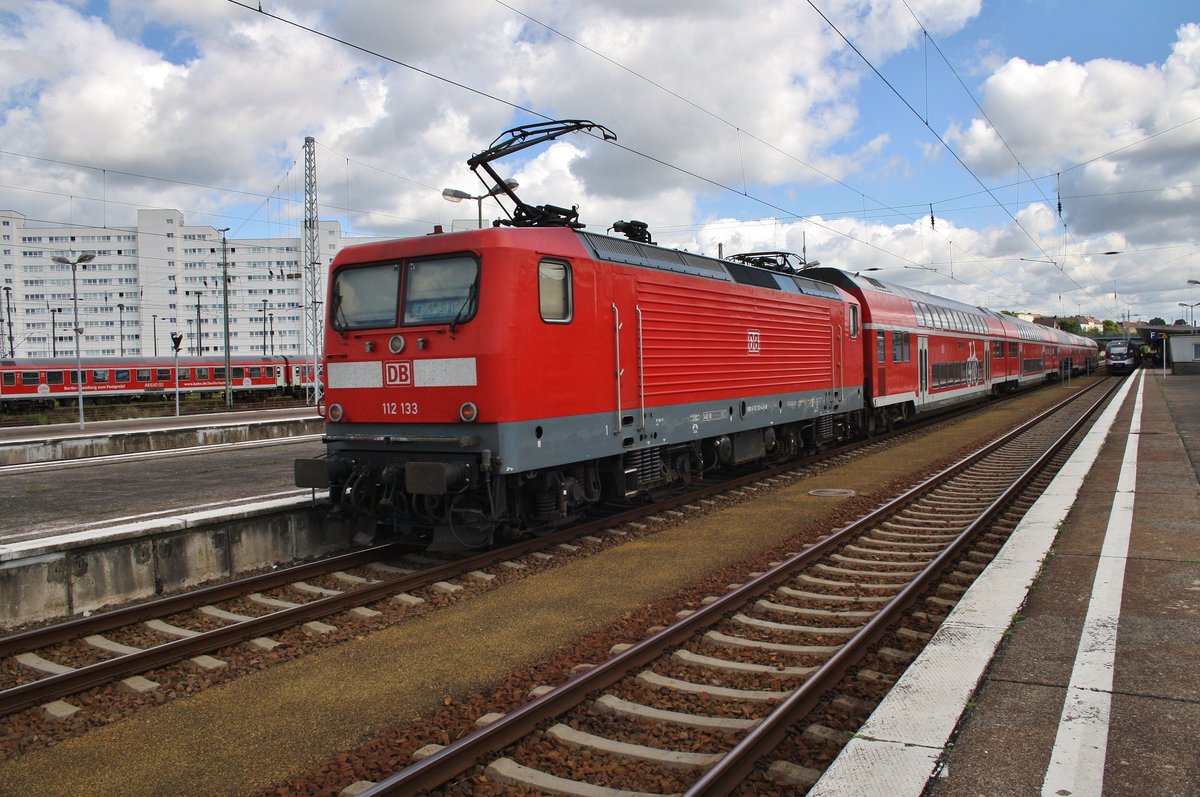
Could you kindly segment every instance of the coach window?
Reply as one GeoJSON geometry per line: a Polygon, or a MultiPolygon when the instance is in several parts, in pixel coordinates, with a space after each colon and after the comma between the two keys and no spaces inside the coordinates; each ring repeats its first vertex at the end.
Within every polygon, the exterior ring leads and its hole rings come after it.
{"type": "Polygon", "coordinates": [[[877,331],[877,363],[882,364],[886,362],[886,333],[883,331],[877,331]]]}
{"type": "Polygon", "coordinates": [[[907,337],[907,333],[892,332],[892,359],[894,363],[904,362],[904,343],[907,337]]]}
{"type": "Polygon", "coordinates": [[[199,367],[195,369],[195,371],[197,380],[205,380],[209,379],[209,369],[206,367],[199,367]]]}
{"type": "Polygon", "coordinates": [[[465,255],[451,257],[408,262],[405,272],[402,324],[448,324],[454,326],[471,320],[478,305],[479,277],[479,265],[473,257],[465,255]]]}
{"type": "Polygon", "coordinates": [[[138,369],[136,372],[136,381],[141,382],[147,382],[151,381],[151,369],[138,369]]]}
{"type": "Polygon", "coordinates": [[[23,371],[21,374],[21,384],[24,386],[34,386],[40,384],[40,374],[36,371],[23,371]]]}
{"type": "Polygon", "coordinates": [[[0,385],[7,387],[14,387],[16,384],[16,372],[5,371],[0,376],[0,385]]]}
{"type": "Polygon", "coordinates": [[[49,371],[46,375],[48,385],[63,385],[65,381],[64,371],[49,371]]]}
{"type": "Polygon", "coordinates": [[[190,380],[190,368],[180,368],[178,371],[177,378],[180,380],[190,380]]]}
{"type": "Polygon", "coordinates": [[[569,264],[559,261],[544,260],[539,263],[538,275],[539,311],[543,321],[554,323],[565,323],[571,321],[573,314],[573,301],[572,274],[569,264]]]}
{"type": "Polygon", "coordinates": [[[170,381],[172,377],[171,374],[171,369],[167,368],[160,368],[155,370],[155,375],[156,381],[170,381]]]}
{"type": "Polygon", "coordinates": [[[115,381],[119,383],[126,383],[130,381],[130,377],[131,371],[126,369],[122,369],[115,372],[115,381]]]}
{"type": "Polygon", "coordinates": [[[391,327],[396,325],[399,293],[400,265],[394,262],[338,270],[335,274],[331,294],[331,324],[337,330],[349,330],[367,328],[391,327]]]}
{"type": "Polygon", "coordinates": [[[107,383],[109,380],[109,370],[92,370],[92,383],[107,383]]]}
{"type": "Polygon", "coordinates": [[[850,337],[853,339],[857,339],[859,334],[859,314],[860,308],[856,305],[850,305],[850,337]]]}
{"type": "Polygon", "coordinates": [[[257,379],[261,378],[262,374],[262,370],[260,366],[250,366],[248,371],[249,378],[253,379],[257,379]]]}
{"type": "Polygon", "coordinates": [[[240,380],[244,379],[244,367],[234,366],[232,369],[232,379],[236,380],[240,380]]]}

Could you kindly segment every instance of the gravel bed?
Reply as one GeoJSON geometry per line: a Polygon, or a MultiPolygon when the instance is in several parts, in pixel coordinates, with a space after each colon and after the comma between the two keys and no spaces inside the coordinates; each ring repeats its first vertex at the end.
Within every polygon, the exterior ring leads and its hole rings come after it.
{"type": "Polygon", "coordinates": [[[771,704],[723,699],[707,693],[689,693],[666,689],[658,689],[633,679],[625,679],[609,689],[607,693],[631,702],[661,709],[706,716],[741,719],[758,719],[769,713],[771,704]]]}

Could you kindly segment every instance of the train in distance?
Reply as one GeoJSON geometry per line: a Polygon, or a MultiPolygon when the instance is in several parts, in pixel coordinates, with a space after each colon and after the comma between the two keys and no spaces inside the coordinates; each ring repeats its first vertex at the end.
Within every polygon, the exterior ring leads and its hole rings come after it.
{"type": "MultiPolygon", "coordinates": [[[[178,371],[174,357],[99,357],[82,360],[82,392],[87,402],[106,403],[173,396],[177,386],[181,393],[219,393],[225,390],[225,362],[223,357],[178,357],[178,371]]],[[[80,384],[76,377],[78,363],[74,357],[0,359],[0,409],[10,413],[77,401],[80,384]]],[[[279,394],[300,395],[312,385],[312,363],[276,356],[238,356],[230,359],[230,386],[235,396],[279,394]]]]}

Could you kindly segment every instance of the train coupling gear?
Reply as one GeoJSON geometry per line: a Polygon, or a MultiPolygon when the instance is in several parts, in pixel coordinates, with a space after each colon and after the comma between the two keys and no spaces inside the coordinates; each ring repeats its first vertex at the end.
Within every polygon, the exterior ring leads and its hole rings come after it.
{"type": "Polygon", "coordinates": [[[432,495],[443,495],[468,483],[471,476],[471,466],[466,463],[434,462],[408,462],[405,467],[405,489],[409,494],[432,495]]]}
{"type": "Polygon", "coordinates": [[[325,459],[296,459],[294,463],[294,480],[297,487],[306,488],[324,489],[330,487],[329,461],[325,459]]]}

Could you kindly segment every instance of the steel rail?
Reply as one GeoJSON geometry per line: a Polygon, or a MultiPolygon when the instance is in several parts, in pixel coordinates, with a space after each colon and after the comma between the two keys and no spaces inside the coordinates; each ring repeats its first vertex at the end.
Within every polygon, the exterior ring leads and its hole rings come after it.
{"type": "MultiPolygon", "coordinates": [[[[552,690],[361,792],[361,797],[382,797],[386,795],[406,795],[440,786],[475,765],[480,757],[493,754],[531,734],[542,722],[562,714],[583,702],[589,694],[613,685],[634,670],[647,665],[671,647],[679,645],[732,610],[753,601],[780,581],[780,576],[808,566],[865,529],[936,488],[1096,388],[1100,382],[1059,403],[909,489],[893,499],[766,572],[664,629],[572,678],[552,690]]],[[[899,593],[914,601],[919,590],[910,586],[899,593]]],[[[944,567],[949,558],[944,554],[933,561],[944,567]]],[[[1111,389],[1089,409],[1089,413],[1111,393],[1111,389]]],[[[881,627],[875,622],[872,632],[881,627]]]]}
{"type": "Polygon", "coordinates": [[[685,792],[685,797],[710,797],[729,794],[738,787],[754,769],[758,760],[779,745],[799,719],[812,710],[819,702],[888,630],[955,561],[968,545],[1005,510],[1068,443],[1118,387],[1119,383],[1111,386],[999,496],[908,584],[800,686],[742,738],[738,743],[685,792]]]}

